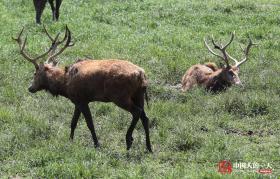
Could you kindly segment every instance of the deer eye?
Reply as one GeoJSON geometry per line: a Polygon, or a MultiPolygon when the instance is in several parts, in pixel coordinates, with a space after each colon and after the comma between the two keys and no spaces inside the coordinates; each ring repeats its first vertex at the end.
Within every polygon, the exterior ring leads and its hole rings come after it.
{"type": "Polygon", "coordinates": [[[231,76],[235,76],[235,74],[231,71],[229,71],[229,73],[231,76]]]}

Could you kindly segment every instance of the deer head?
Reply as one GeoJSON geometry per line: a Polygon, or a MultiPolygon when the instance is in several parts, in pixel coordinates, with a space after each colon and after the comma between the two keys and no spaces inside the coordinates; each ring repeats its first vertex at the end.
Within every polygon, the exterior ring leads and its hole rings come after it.
{"type": "Polygon", "coordinates": [[[49,34],[44,25],[44,31],[48,37],[51,41],[52,42],[50,48],[45,52],[35,57],[32,57],[25,52],[26,42],[27,42],[27,38],[26,36],[24,40],[22,40],[22,35],[24,28],[21,30],[17,38],[13,38],[18,44],[20,49],[20,53],[23,57],[34,65],[35,69],[33,80],[30,87],[27,89],[31,92],[34,93],[38,91],[46,88],[47,82],[46,83],[47,79],[46,80],[47,75],[47,71],[55,67],[58,63],[57,57],[67,48],[73,46],[74,44],[71,40],[71,33],[66,24],[65,30],[65,34],[63,40],[60,41],[59,38],[60,33],[57,34],[54,39],[50,34],[49,34]],[[58,50],[57,49],[59,45],[63,44],[64,43],[65,43],[63,47],[58,50]],[[41,59],[45,59],[45,63],[41,62],[37,62],[41,59]]]}
{"type": "Polygon", "coordinates": [[[209,46],[206,41],[206,39],[204,39],[204,43],[209,52],[218,57],[224,61],[226,65],[222,68],[222,70],[220,74],[221,80],[231,85],[232,84],[240,85],[242,84],[238,76],[239,70],[240,65],[244,63],[248,60],[248,56],[250,48],[254,45],[255,45],[249,37],[249,42],[246,48],[247,49],[244,49],[240,46],[242,49],[244,53],[244,58],[240,61],[237,60],[231,56],[227,53],[226,48],[230,45],[234,38],[235,34],[234,31],[232,34],[231,32],[231,37],[229,41],[226,45],[220,45],[215,42],[213,37],[212,35],[211,41],[215,49],[219,50],[220,51],[222,55],[219,54],[215,52],[209,46]],[[232,59],[235,63],[234,65],[230,65],[229,63],[229,59],[232,59]]]}

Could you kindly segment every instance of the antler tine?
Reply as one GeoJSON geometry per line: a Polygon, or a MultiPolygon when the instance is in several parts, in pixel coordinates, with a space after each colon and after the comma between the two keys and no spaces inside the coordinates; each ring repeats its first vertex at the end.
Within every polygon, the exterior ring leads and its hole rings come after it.
{"type": "MultiPolygon", "coordinates": [[[[65,42],[65,41],[69,35],[70,31],[69,30],[68,26],[66,24],[65,30],[65,34],[63,40],[58,42],[57,45],[59,45],[65,42]]],[[[71,46],[73,46],[72,44],[71,46]]],[[[70,35],[71,36],[71,33],[70,35]]],[[[71,37],[70,37],[70,38],[71,38],[71,37]]]]}
{"type": "Polygon", "coordinates": [[[45,25],[43,23],[43,27],[45,32],[51,41],[54,42],[54,40],[51,36],[46,29],[45,25]]]}
{"type": "MultiPolygon", "coordinates": [[[[227,53],[228,57],[234,61],[235,62],[235,66],[239,63],[237,59],[234,58],[227,53]]],[[[239,45],[242,50],[242,51],[246,51],[245,50],[239,43],[239,45]]]]}
{"type": "MultiPolygon", "coordinates": [[[[228,44],[225,45],[225,48],[227,48],[227,47],[233,40],[235,35],[235,31],[234,30],[231,34],[231,38],[228,44]]],[[[227,56],[235,62],[236,65],[238,62],[238,60],[234,58],[226,52],[227,56]]],[[[241,46],[239,47],[243,49],[241,46]]]]}
{"type": "Polygon", "coordinates": [[[231,38],[229,42],[224,46],[223,46],[222,50],[223,48],[224,50],[231,44],[233,40],[235,35],[235,31],[231,33],[231,38]]]}
{"type": "MultiPolygon", "coordinates": [[[[24,49],[26,45],[27,39],[27,38],[26,36],[22,45],[20,44],[19,43],[20,49],[20,54],[35,66],[36,69],[40,68],[38,67],[40,66],[36,63],[36,59],[33,59],[28,55],[24,52],[24,49]]],[[[21,42],[21,41],[20,37],[18,40],[21,42]]]]}
{"type": "Polygon", "coordinates": [[[56,53],[50,56],[49,57],[47,61],[51,61],[55,64],[59,63],[55,60],[55,57],[59,55],[68,47],[70,47],[74,45],[74,43],[71,43],[71,33],[68,27],[67,26],[66,24],[65,31],[65,37],[61,42],[57,42],[59,43],[55,45],[58,45],[62,43],[66,40],[66,42],[64,46],[56,53]]]}
{"type": "Polygon", "coordinates": [[[71,44],[71,37],[72,39],[71,34],[71,33],[67,25],[66,24],[66,29],[68,33],[68,38],[66,43],[68,47],[69,45],[73,46],[74,45],[73,41],[71,45],[70,42],[71,44]]]}
{"type": "Polygon", "coordinates": [[[56,47],[54,46],[58,46],[54,44],[58,44],[57,41],[59,37],[60,33],[59,33],[54,37],[56,38],[51,37],[51,36],[46,29],[45,25],[43,23],[43,27],[45,32],[48,37],[52,42],[52,47],[53,49],[51,50],[55,50],[56,47]]]}
{"type": "Polygon", "coordinates": [[[57,45],[55,46],[57,46],[63,42],[66,37],[66,35],[62,41],[57,42],[58,38],[60,34],[60,33],[57,34],[55,38],[51,37],[51,36],[46,29],[45,25],[43,23],[43,27],[45,32],[49,38],[52,42],[52,44],[56,43],[57,45]]]}
{"type": "Polygon", "coordinates": [[[71,41],[72,37],[71,35],[71,31],[69,29],[67,25],[66,24],[66,29],[68,36],[66,37],[68,37],[66,42],[65,47],[69,47],[74,45],[74,42],[71,41]]]}
{"type": "Polygon", "coordinates": [[[244,53],[245,49],[243,48],[241,44],[239,44],[239,46],[244,53]]]}
{"type": "Polygon", "coordinates": [[[38,63],[35,61],[38,60],[40,58],[41,58],[46,55],[51,51],[51,48],[46,52],[41,55],[37,56],[38,57],[33,58],[26,54],[26,52],[24,52],[25,46],[26,46],[27,38],[26,36],[24,40],[22,44],[22,40],[21,37],[24,29],[23,27],[19,34],[18,38],[11,38],[16,41],[17,41],[18,44],[20,48],[20,54],[26,59],[34,65],[37,70],[39,67],[38,63]]]}
{"type": "MultiPolygon", "coordinates": [[[[52,43],[50,49],[52,50],[49,52],[49,56],[50,56],[54,54],[59,44],[58,43],[60,42],[57,42],[60,34],[59,32],[54,39],[52,37],[52,43]]],[[[53,59],[48,57],[45,63],[48,63],[53,62],[53,59]]]]}
{"type": "Polygon", "coordinates": [[[226,45],[227,46],[222,47],[215,42],[214,39],[213,34],[211,40],[211,41],[214,47],[215,48],[221,51],[223,55],[223,56],[217,54],[213,52],[213,50],[210,51],[208,47],[207,47],[210,52],[215,55],[219,57],[224,61],[225,61],[225,62],[228,68],[230,66],[228,61],[228,57],[226,52],[225,50],[226,48],[231,42],[226,45]]]}
{"type": "Polygon", "coordinates": [[[68,47],[74,46],[75,43],[72,41],[71,40],[72,36],[71,38],[71,33],[67,25],[66,24],[66,28],[70,37],[68,44],[68,47]]]}
{"type": "MultiPolygon", "coordinates": [[[[58,45],[63,44],[61,43],[65,42],[66,38],[67,39],[68,34],[69,33],[65,33],[63,40],[58,42],[58,45]]],[[[66,28],[66,32],[68,31],[66,28]]],[[[67,26],[66,27],[67,29],[67,26]]]]}
{"type": "Polygon", "coordinates": [[[59,42],[57,42],[59,37],[60,33],[58,33],[55,38],[53,42],[52,41],[52,45],[56,45],[57,46],[59,42]]]}
{"type": "MultiPolygon", "coordinates": [[[[211,39],[211,41],[214,47],[214,48],[218,49],[222,49],[221,46],[218,45],[214,40],[214,36],[212,34],[211,39]]],[[[223,58],[223,57],[222,56],[222,58],[223,58]]]]}
{"type": "Polygon", "coordinates": [[[223,57],[216,53],[211,49],[207,43],[205,37],[204,39],[204,43],[206,47],[209,51],[209,52],[218,57],[223,59],[223,57]]]}
{"type": "MultiPolygon", "coordinates": [[[[241,62],[237,62],[239,61],[237,60],[231,56],[226,52],[227,56],[235,62],[235,66],[237,66],[241,62]]],[[[226,45],[224,46],[226,47],[231,43],[235,34],[235,31],[234,31],[231,36],[230,42],[226,45]]],[[[239,45],[243,52],[245,53],[245,49],[240,45],[239,45]]],[[[244,63],[243,61],[242,63],[244,63]]],[[[251,42],[251,39],[250,40],[251,42]]]]}
{"type": "Polygon", "coordinates": [[[254,45],[256,45],[256,44],[252,42],[251,38],[249,36],[249,43],[245,50],[242,48],[244,51],[245,56],[242,61],[236,63],[236,67],[238,67],[242,64],[248,60],[248,56],[250,48],[254,45]]]}
{"type": "Polygon", "coordinates": [[[19,43],[21,43],[21,38],[20,38],[23,32],[24,28],[25,27],[23,27],[19,34],[17,38],[12,37],[12,39],[18,42],[19,43]]]}
{"type": "Polygon", "coordinates": [[[228,57],[234,61],[236,65],[238,62],[238,60],[234,58],[227,53],[228,57]]]}

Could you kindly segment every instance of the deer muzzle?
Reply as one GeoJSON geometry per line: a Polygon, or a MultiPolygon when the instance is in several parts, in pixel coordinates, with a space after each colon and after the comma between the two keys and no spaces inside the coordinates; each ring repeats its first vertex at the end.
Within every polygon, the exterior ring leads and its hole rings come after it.
{"type": "Polygon", "coordinates": [[[242,86],[243,86],[243,82],[242,84],[241,80],[237,79],[239,80],[235,80],[235,85],[242,86]]]}
{"type": "Polygon", "coordinates": [[[37,91],[34,87],[33,89],[33,86],[30,86],[28,89],[29,92],[34,93],[37,91]]]}

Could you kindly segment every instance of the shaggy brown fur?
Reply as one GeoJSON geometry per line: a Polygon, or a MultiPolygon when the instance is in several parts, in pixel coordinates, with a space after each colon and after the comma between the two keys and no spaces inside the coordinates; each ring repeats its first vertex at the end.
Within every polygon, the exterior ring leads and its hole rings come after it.
{"type": "Polygon", "coordinates": [[[34,65],[36,71],[31,85],[28,90],[32,93],[42,90],[46,90],[55,96],[63,96],[71,100],[75,106],[75,110],[72,118],[70,139],[74,139],[74,131],[81,113],[84,115],[88,127],[91,132],[94,143],[96,147],[100,145],[97,139],[91,114],[88,104],[93,101],[112,102],[121,108],[126,110],[132,114],[132,121],[126,135],[127,150],[129,150],[132,144],[133,139],[132,134],[135,127],[139,119],[140,118],[145,131],[146,139],[146,146],[148,151],[152,152],[149,135],[149,120],[144,110],[144,101],[147,96],[146,89],[148,85],[144,70],[128,61],[112,59],[106,60],[92,60],[86,59],[82,60],[78,59],[75,63],[67,67],[61,68],[57,67],[58,62],[56,57],[69,47],[73,46],[74,44],[71,40],[71,32],[66,24],[64,40],[60,41],[58,37],[59,33],[53,39],[44,26],[44,30],[46,34],[52,42],[51,46],[48,51],[36,57],[32,57],[25,52],[26,38],[23,41],[22,34],[24,29],[21,30],[17,38],[12,38],[18,43],[20,50],[20,54],[26,59],[34,65]],[[42,63],[38,64],[37,60],[40,59],[48,55],[45,65],[42,63]],[[58,50],[57,48],[60,44],[64,44],[65,45],[58,50]]]}
{"type": "Polygon", "coordinates": [[[75,110],[71,125],[71,133],[70,138],[73,139],[74,135],[74,131],[76,127],[78,119],[81,113],[85,116],[88,127],[91,131],[93,140],[97,147],[99,144],[95,132],[91,115],[89,110],[88,103],[93,101],[112,102],[118,106],[128,111],[132,114],[133,118],[132,122],[126,134],[127,149],[130,149],[133,139],[132,134],[137,122],[140,118],[144,127],[146,136],[146,143],[148,151],[152,151],[149,136],[148,118],[145,113],[144,108],[144,96],[146,92],[147,84],[147,80],[143,69],[127,61],[112,59],[114,60],[84,60],[78,61],[66,69],[67,70],[48,64],[41,64],[35,74],[33,83],[29,88],[30,92],[34,93],[40,90],[46,90],[55,96],[60,95],[70,99],[75,105],[75,110]]]}
{"type": "Polygon", "coordinates": [[[212,69],[213,71],[217,71],[218,69],[217,65],[214,63],[208,62],[210,63],[205,63],[204,65],[212,69]]]}
{"type": "Polygon", "coordinates": [[[49,2],[49,4],[50,4],[53,16],[53,20],[58,20],[59,18],[59,12],[60,6],[62,2],[62,0],[55,0],[55,6],[54,4],[54,0],[33,0],[34,5],[36,12],[36,23],[39,24],[41,23],[41,16],[45,7],[47,2],[49,2]]]}
{"type": "Polygon", "coordinates": [[[220,58],[225,62],[225,66],[218,68],[216,64],[213,63],[199,64],[193,66],[188,69],[182,78],[182,91],[186,91],[190,89],[195,86],[202,86],[208,90],[214,92],[224,90],[228,87],[234,84],[238,85],[242,84],[238,76],[239,70],[239,66],[248,60],[248,56],[250,48],[255,45],[249,37],[249,43],[246,49],[242,49],[244,52],[245,56],[240,62],[231,56],[227,53],[226,48],[230,45],[234,38],[235,33],[233,32],[229,41],[226,45],[218,44],[214,41],[213,36],[211,41],[215,49],[219,50],[223,54],[221,55],[212,50],[204,38],[204,42],[206,47],[210,53],[220,58]],[[229,65],[229,59],[233,60],[236,63],[233,65],[229,65]]]}
{"type": "Polygon", "coordinates": [[[184,75],[182,79],[182,91],[186,91],[197,85],[206,88],[207,90],[215,92],[220,91],[225,89],[233,84],[241,84],[240,80],[238,76],[239,68],[233,66],[227,67],[219,68],[213,63],[209,63],[202,65],[203,64],[198,64],[191,67],[190,67],[184,75]]]}

